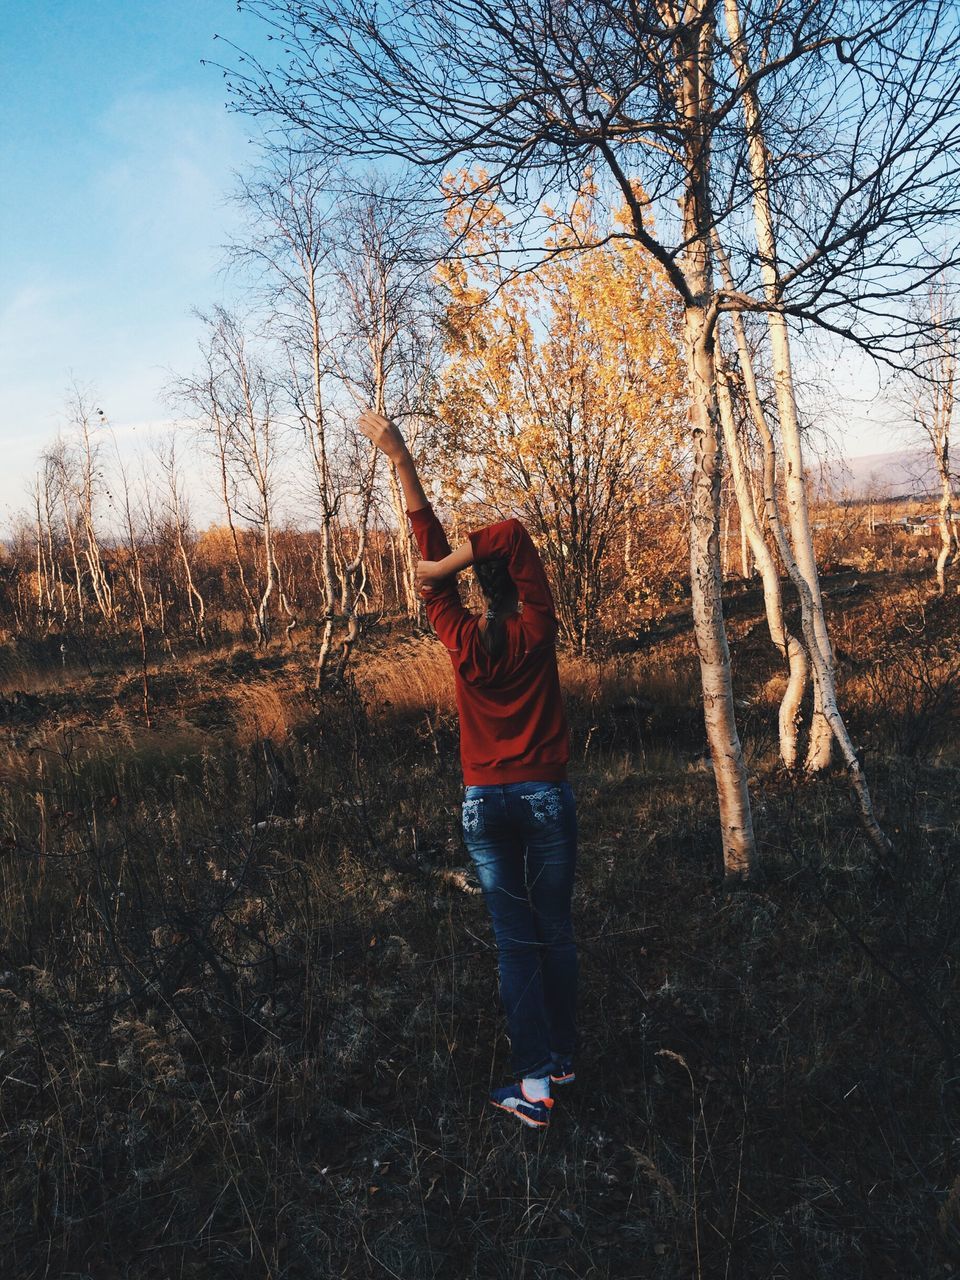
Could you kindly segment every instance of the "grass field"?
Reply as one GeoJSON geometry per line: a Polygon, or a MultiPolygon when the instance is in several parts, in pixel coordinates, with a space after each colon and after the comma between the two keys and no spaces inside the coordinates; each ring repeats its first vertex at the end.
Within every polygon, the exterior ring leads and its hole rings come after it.
{"type": "Polygon", "coordinates": [[[719,840],[690,629],[665,626],[636,651],[592,663],[562,657],[580,835],[576,922],[581,949],[581,1052],[577,1083],[558,1096],[549,1132],[527,1131],[485,1104],[486,1089],[510,1076],[491,932],[461,839],[457,722],[448,659],[438,642],[383,625],[366,636],[348,687],[318,695],[311,690],[311,648],[172,653],[151,664],[147,729],[136,658],[99,648],[96,661],[62,663],[58,646],[8,646],[0,660],[0,1123],[0,1239],[4,1280],[367,1277],[438,1280],[592,1277],[725,1280],[874,1277],[907,1280],[960,1275],[960,1126],[956,1037],[960,948],[959,596],[936,601],[917,579],[865,575],[827,585],[844,704],[895,854],[882,863],[862,838],[842,776],[796,782],[776,767],[775,717],[782,679],[753,594],[731,599],[729,633],[765,881],[756,891],[722,893],[719,840]]]}

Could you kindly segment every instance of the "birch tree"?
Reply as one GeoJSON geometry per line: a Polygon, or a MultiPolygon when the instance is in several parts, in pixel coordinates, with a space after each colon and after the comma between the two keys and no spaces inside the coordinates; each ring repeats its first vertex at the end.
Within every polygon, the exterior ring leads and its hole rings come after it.
{"type": "Polygon", "coordinates": [[[288,153],[280,156],[272,166],[242,184],[241,197],[252,217],[248,235],[235,247],[235,257],[258,265],[268,313],[288,355],[289,390],[302,430],[311,465],[312,497],[318,511],[321,537],[320,578],[324,609],[315,685],[322,686],[332,649],[338,599],[344,585],[338,581],[334,550],[337,517],[344,495],[336,484],[331,464],[330,419],[326,391],[331,366],[330,341],[325,328],[329,310],[328,265],[332,247],[329,225],[333,214],[330,187],[325,174],[288,153]]]}
{"type": "MultiPolygon", "coordinates": [[[[235,257],[261,268],[258,282],[271,329],[279,336],[288,355],[289,390],[312,463],[313,489],[320,516],[322,577],[325,608],[315,682],[321,686],[331,657],[337,611],[345,620],[336,675],[341,677],[361,628],[356,606],[361,598],[369,518],[375,491],[377,450],[340,468],[344,475],[335,477],[332,456],[337,436],[344,438],[346,409],[370,406],[413,420],[406,433],[413,449],[417,448],[416,418],[431,371],[431,296],[418,250],[422,232],[410,219],[402,183],[371,178],[358,189],[324,166],[315,166],[285,150],[242,187],[242,199],[253,216],[250,234],[236,246],[235,257]],[[348,502],[358,536],[356,547],[346,556],[336,546],[344,536],[348,502]]],[[[401,565],[401,601],[410,618],[422,621],[422,604],[415,582],[413,553],[399,484],[391,465],[386,481],[394,518],[393,547],[401,565]]]]}
{"type": "MultiPolygon", "coordinates": [[[[379,413],[408,420],[405,434],[415,458],[421,446],[419,429],[436,358],[433,328],[435,304],[423,260],[423,231],[412,215],[408,185],[401,180],[367,178],[359,191],[345,191],[338,203],[334,232],[332,285],[341,322],[335,347],[341,353],[336,366],[358,407],[370,406],[379,413]]],[[[425,615],[415,576],[415,562],[402,491],[394,464],[388,461],[387,478],[389,498],[394,518],[404,607],[410,619],[424,626],[425,615]]],[[[356,574],[359,563],[347,565],[347,572],[356,574]]]]}
{"type": "Polygon", "coordinates": [[[877,825],[866,781],[837,703],[834,653],[827,628],[813,544],[788,324],[781,306],[782,288],[776,230],[774,226],[769,162],[759,92],[755,82],[747,43],[740,22],[738,0],[723,0],[730,54],[741,95],[740,107],[743,112],[756,237],[769,333],[774,387],[785,466],[785,493],[792,548],[787,565],[800,597],[803,626],[814,677],[815,701],[807,768],[813,772],[828,766],[833,735],[840,742],[868,831],[882,848],[887,842],[877,825]]]}
{"type": "Polygon", "coordinates": [[[101,468],[101,442],[97,433],[100,425],[94,418],[102,419],[102,412],[94,409],[87,394],[75,386],[69,404],[70,424],[74,429],[74,441],[59,440],[51,453],[57,473],[57,485],[62,505],[63,518],[69,542],[77,592],[80,624],[85,621],[83,581],[88,582],[102,620],[112,626],[116,620],[112,583],[106,566],[98,529],[103,489],[103,474],[101,468]]]}
{"type": "Polygon", "coordinates": [[[55,442],[44,451],[42,458],[44,468],[43,479],[43,490],[46,507],[46,525],[50,565],[54,566],[60,581],[63,622],[67,621],[69,608],[63,574],[58,555],[54,552],[54,505],[58,507],[65,545],[69,552],[69,569],[74,593],[77,625],[83,630],[86,616],[84,579],[85,575],[81,563],[81,532],[75,495],[79,484],[76,474],[76,460],[65,439],[59,435],[55,442]]]}
{"type": "Polygon", "coordinates": [[[66,626],[69,614],[60,557],[62,553],[61,540],[56,526],[57,492],[57,464],[50,451],[41,454],[40,467],[30,488],[30,495],[34,511],[35,569],[35,583],[37,622],[43,634],[48,634],[53,625],[58,600],[61,626],[66,626]]]}
{"type": "Polygon", "coordinates": [[[956,384],[957,338],[949,323],[950,290],[948,281],[942,276],[930,283],[924,305],[917,313],[926,329],[925,337],[916,344],[916,372],[909,376],[908,410],[914,429],[932,455],[939,492],[938,515],[940,547],[934,568],[938,592],[945,596],[947,589],[947,574],[960,558],[960,541],[955,519],[951,465],[951,433],[955,402],[956,384]]]}
{"type": "MultiPolygon", "coordinates": [[[[935,170],[944,158],[943,137],[910,120],[897,96],[902,92],[913,107],[939,75],[934,60],[927,62],[921,41],[940,38],[955,56],[955,36],[948,21],[938,28],[941,6],[915,6],[913,13],[889,5],[885,16],[901,28],[893,32],[861,31],[849,56],[841,37],[834,46],[838,61],[860,73],[844,88],[864,105],[857,119],[863,130],[838,148],[846,172],[833,182],[842,199],[855,208],[852,228],[847,224],[839,244],[835,242],[837,223],[824,223],[814,214],[805,226],[807,257],[791,270],[782,267],[781,231],[791,232],[790,220],[776,214],[796,188],[792,179],[783,177],[785,156],[779,156],[780,175],[771,161],[767,122],[778,113],[754,71],[769,58],[770,25],[749,11],[750,31],[742,23],[738,0],[723,0],[729,53],[740,96],[762,303],[756,304],[766,311],[776,405],[784,463],[784,489],[792,552],[785,561],[801,601],[802,626],[814,681],[814,710],[806,767],[812,773],[829,765],[832,740],[838,742],[867,833],[881,850],[889,845],[876,819],[863,770],[838,704],[834,654],[826,623],[813,544],[786,303],[789,280],[811,270],[817,291],[846,285],[857,293],[847,312],[848,334],[860,327],[863,342],[886,305],[888,330],[899,327],[889,289],[880,272],[893,273],[902,289],[929,269],[929,259],[903,244],[915,236],[922,221],[914,207],[907,215],[891,204],[891,186],[905,202],[908,193],[899,185],[910,172],[921,199],[930,193],[932,164],[935,170]],[[860,260],[860,245],[878,231],[880,263],[860,260]],[[863,201],[864,180],[880,189],[863,201]],[[895,143],[886,131],[893,125],[899,135],[895,143]],[[868,66],[858,67],[862,49],[868,66]],[[879,114],[880,131],[869,117],[879,114]]],[[[947,84],[939,105],[956,116],[956,86],[947,84]]],[[[848,5],[849,16],[861,16],[869,7],[848,5]]],[[[821,171],[828,175],[831,162],[822,154],[821,171]]],[[[841,104],[838,123],[849,109],[841,104]]],[[[928,207],[927,218],[939,212],[928,207]]]]}
{"type": "MultiPolygon", "coordinates": [[[[120,481],[121,505],[121,540],[117,543],[118,568],[126,579],[129,599],[134,609],[140,642],[142,706],[146,727],[152,727],[150,704],[148,667],[148,628],[151,624],[150,607],[144,586],[141,542],[143,538],[142,519],[138,519],[132,503],[130,480],[114,436],[116,463],[120,481]],[[122,541],[126,542],[124,558],[120,559],[122,541]]],[[[162,599],[162,582],[159,592],[162,599]]]]}
{"type": "Polygon", "coordinates": [[[122,457],[116,437],[113,436],[115,463],[119,479],[120,537],[118,548],[125,542],[127,558],[126,575],[131,601],[134,605],[145,653],[144,628],[152,624],[151,611],[144,583],[143,550],[144,534],[142,511],[135,510],[128,471],[122,457]]]}
{"type": "Polygon", "coordinates": [[[287,618],[286,631],[287,641],[298,620],[284,590],[276,559],[274,523],[278,483],[278,396],[275,379],[251,348],[239,319],[221,306],[205,319],[208,336],[202,346],[205,367],[199,375],[179,381],[176,396],[189,405],[213,450],[218,464],[220,491],[232,540],[242,590],[250,611],[258,645],[267,646],[272,634],[272,598],[275,592],[287,618]],[[255,530],[262,545],[263,574],[258,598],[254,597],[244,564],[236,522],[238,517],[255,530]]]}
{"type": "Polygon", "coordinates": [[[187,603],[195,635],[202,645],[206,645],[206,602],[196,583],[193,570],[193,539],[190,532],[191,521],[188,501],[183,491],[182,474],[178,466],[175,441],[172,437],[166,445],[159,445],[156,450],[157,461],[165,480],[166,492],[164,506],[167,522],[171,530],[176,554],[183,568],[187,603]]]}
{"type": "MultiPolygon", "coordinates": [[[[765,537],[757,511],[743,441],[744,432],[737,421],[735,402],[750,405],[755,423],[763,414],[751,363],[744,377],[746,390],[734,396],[731,368],[718,346],[718,408],[743,531],[761,576],[767,625],[772,642],[787,663],[788,677],[778,716],[780,758],[787,769],[794,769],[798,761],[798,733],[801,703],[808,679],[809,663],[804,645],[786,625],[778,564],[765,537]]],[[[763,427],[765,468],[772,470],[764,489],[771,494],[772,518],[775,523],[774,539],[784,555],[791,555],[779,518],[773,472],[774,462],[772,442],[764,420],[763,427]]],[[[745,347],[747,342],[740,326],[740,336],[745,347]]]]}

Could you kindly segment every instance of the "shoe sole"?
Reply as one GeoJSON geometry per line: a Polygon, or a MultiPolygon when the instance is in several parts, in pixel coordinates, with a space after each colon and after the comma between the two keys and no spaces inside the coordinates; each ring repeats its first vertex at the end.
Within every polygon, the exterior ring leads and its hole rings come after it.
{"type": "Polygon", "coordinates": [[[515,1108],[507,1106],[491,1099],[490,1104],[510,1114],[516,1116],[521,1122],[530,1127],[541,1128],[549,1127],[549,1122],[536,1120],[527,1116],[515,1108]]]}
{"type": "Polygon", "coordinates": [[[565,1075],[559,1076],[552,1075],[549,1077],[552,1084],[562,1085],[574,1082],[576,1078],[575,1073],[572,1072],[565,1075]]]}

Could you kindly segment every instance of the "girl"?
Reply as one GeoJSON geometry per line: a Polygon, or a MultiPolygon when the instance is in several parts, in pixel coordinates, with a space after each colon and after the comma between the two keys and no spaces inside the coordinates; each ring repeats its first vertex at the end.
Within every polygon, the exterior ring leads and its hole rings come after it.
{"type": "Polygon", "coordinates": [[[578,959],[570,916],[577,842],[576,802],[567,776],[569,733],[559,685],[556,656],[557,619],[550,587],[537,551],[522,524],[514,518],[474,531],[453,551],[419,481],[414,463],[396,426],[379,414],[367,411],[359,417],[360,430],[395,463],[406,501],[406,511],[423,558],[415,570],[430,622],[450,655],[455,675],[464,791],[461,820],[464,839],[477,871],[497,940],[501,997],[507,1017],[516,1083],[493,1091],[490,1101],[532,1127],[547,1127],[552,1104],[550,1086],[572,1082],[578,959]],[[462,607],[455,575],[472,564],[488,607],[482,619],[462,607]]]}

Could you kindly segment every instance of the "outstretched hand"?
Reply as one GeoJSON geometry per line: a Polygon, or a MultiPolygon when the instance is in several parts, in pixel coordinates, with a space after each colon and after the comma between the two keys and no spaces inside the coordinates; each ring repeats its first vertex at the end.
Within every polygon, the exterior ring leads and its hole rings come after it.
{"type": "Polygon", "coordinates": [[[358,421],[359,429],[379,450],[396,463],[407,453],[406,444],[398,428],[389,419],[369,409],[360,414],[358,421]]]}

